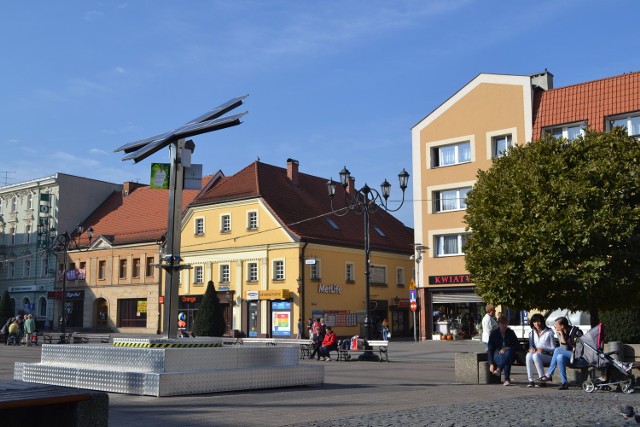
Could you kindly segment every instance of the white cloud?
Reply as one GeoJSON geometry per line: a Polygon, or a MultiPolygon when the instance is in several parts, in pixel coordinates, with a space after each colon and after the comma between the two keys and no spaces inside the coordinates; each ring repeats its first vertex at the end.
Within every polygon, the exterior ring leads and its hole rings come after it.
{"type": "Polygon", "coordinates": [[[123,67],[119,67],[119,66],[115,68],[116,73],[123,74],[125,73],[125,71],[123,67]]]}
{"type": "Polygon", "coordinates": [[[87,21],[91,21],[100,17],[104,15],[102,12],[94,10],[92,10],[85,13],[84,18],[87,21]]]}

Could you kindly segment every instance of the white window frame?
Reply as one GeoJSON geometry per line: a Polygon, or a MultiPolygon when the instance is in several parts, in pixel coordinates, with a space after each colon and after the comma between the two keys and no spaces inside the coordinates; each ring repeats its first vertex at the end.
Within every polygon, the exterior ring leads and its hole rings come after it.
{"type": "Polygon", "coordinates": [[[457,142],[439,145],[432,147],[431,150],[432,155],[431,164],[431,168],[439,168],[469,163],[473,161],[473,143],[469,140],[461,140],[457,142]],[[453,149],[453,161],[445,164],[443,157],[443,152],[448,149],[453,149]],[[468,145],[469,158],[463,158],[461,157],[464,152],[461,148],[468,145]]]}
{"type": "Polygon", "coordinates": [[[250,230],[257,230],[259,226],[258,214],[258,210],[250,210],[252,211],[247,211],[247,229],[250,230]]]}
{"type": "Polygon", "coordinates": [[[636,111],[636,112],[629,113],[608,117],[607,118],[607,130],[610,131],[614,128],[614,122],[618,122],[625,121],[625,125],[618,124],[615,126],[621,126],[625,127],[628,135],[632,137],[640,137],[640,112],[636,111]],[[634,124],[637,131],[634,134],[634,124]]]}
{"type": "Polygon", "coordinates": [[[194,284],[203,284],[204,282],[204,270],[203,266],[197,265],[199,266],[194,266],[194,275],[193,273],[194,284]]]}
{"type": "Polygon", "coordinates": [[[434,213],[450,212],[455,211],[466,210],[466,199],[468,192],[472,190],[472,186],[466,186],[464,187],[436,190],[432,192],[433,208],[434,213]],[[454,206],[450,206],[446,201],[453,201],[454,206]],[[449,193],[450,197],[444,198],[445,193],[449,193]]]}
{"type": "Polygon", "coordinates": [[[353,262],[346,262],[345,265],[345,280],[348,284],[349,283],[355,282],[355,266],[353,262]]]}
{"type": "Polygon", "coordinates": [[[315,263],[309,265],[310,269],[310,276],[309,276],[311,280],[319,280],[321,279],[320,260],[316,259],[315,258],[315,263]]]}
{"type": "Polygon", "coordinates": [[[23,262],[23,277],[25,278],[29,278],[31,274],[31,260],[29,259],[25,259],[23,262]]]}
{"type": "Polygon", "coordinates": [[[496,136],[492,138],[492,157],[495,158],[501,157],[507,154],[513,147],[513,138],[511,134],[496,136]],[[499,148],[498,145],[502,141],[504,141],[504,148],[499,148]]]}
{"type": "Polygon", "coordinates": [[[15,262],[13,261],[9,261],[7,264],[8,271],[7,273],[7,277],[10,279],[14,279],[15,277],[15,262]]]}
{"type": "Polygon", "coordinates": [[[25,228],[25,243],[29,244],[30,242],[31,244],[31,236],[32,232],[31,229],[31,225],[26,225],[25,228]]]}
{"type": "Polygon", "coordinates": [[[396,267],[396,277],[397,285],[401,285],[401,286],[405,285],[405,279],[404,268],[402,267],[396,267]]]}
{"type": "Polygon", "coordinates": [[[230,283],[231,279],[231,268],[229,264],[220,264],[219,269],[219,283],[230,283]]]}
{"type": "Polygon", "coordinates": [[[555,138],[564,138],[571,141],[577,138],[577,136],[570,138],[570,131],[576,128],[579,128],[579,134],[584,137],[586,133],[585,130],[587,126],[586,122],[582,121],[565,124],[545,127],[541,130],[543,135],[551,134],[555,138]]]}
{"type": "Polygon", "coordinates": [[[286,269],[285,260],[283,259],[275,259],[277,260],[273,260],[273,280],[279,281],[281,280],[285,280],[286,278],[286,269]]]}
{"type": "Polygon", "coordinates": [[[11,208],[10,212],[12,213],[16,213],[18,210],[17,206],[18,204],[18,200],[17,196],[14,196],[11,201],[11,208]]]}
{"type": "Polygon", "coordinates": [[[16,244],[16,227],[12,227],[9,231],[10,237],[10,245],[12,245],[12,246],[16,244]]]}
{"type": "Polygon", "coordinates": [[[195,218],[194,219],[194,235],[201,236],[205,234],[205,218],[203,217],[197,217],[195,218]]]}
{"type": "Polygon", "coordinates": [[[231,232],[231,214],[227,213],[225,214],[221,214],[220,217],[220,231],[223,233],[227,233],[231,232]]]}
{"type": "Polygon", "coordinates": [[[467,237],[468,237],[469,233],[463,232],[461,233],[454,233],[440,234],[435,236],[434,246],[436,249],[436,257],[464,256],[463,247],[467,237]],[[456,252],[446,252],[447,248],[445,244],[448,241],[455,241],[456,248],[455,246],[456,252]]]}
{"type": "Polygon", "coordinates": [[[33,210],[33,200],[34,196],[33,194],[29,194],[27,201],[27,209],[32,210],[33,210]]]}
{"type": "Polygon", "coordinates": [[[250,282],[258,282],[259,274],[258,263],[256,262],[248,262],[247,265],[247,281],[250,282]]]}

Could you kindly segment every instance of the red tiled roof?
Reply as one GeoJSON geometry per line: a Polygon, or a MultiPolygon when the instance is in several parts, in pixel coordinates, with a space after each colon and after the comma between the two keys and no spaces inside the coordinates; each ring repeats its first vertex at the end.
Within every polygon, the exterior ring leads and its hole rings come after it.
{"type": "Polygon", "coordinates": [[[591,130],[602,131],[606,130],[605,121],[606,117],[640,110],[640,72],[630,73],[560,88],[537,92],[534,100],[533,139],[539,139],[543,128],[551,126],[586,121],[591,130]]]}
{"type": "MultiPolygon", "coordinates": [[[[154,242],[166,233],[168,221],[168,206],[169,190],[153,189],[145,185],[138,185],[125,196],[122,192],[113,192],[81,225],[86,228],[92,227],[94,232],[94,239],[100,236],[108,236],[109,240],[115,245],[150,242],[154,242]]],[[[199,192],[199,190],[183,190],[183,196],[182,207],[183,211],[199,192]]],[[[85,245],[89,242],[85,233],[80,244],[85,245]]]]}
{"type": "MultiPolygon", "coordinates": [[[[287,169],[270,165],[256,161],[234,175],[223,179],[193,201],[192,206],[206,205],[236,200],[261,197],[290,232],[305,241],[360,247],[363,247],[364,225],[363,216],[351,212],[344,216],[339,217],[331,213],[331,207],[326,185],[327,179],[302,173],[298,174],[297,184],[292,183],[287,176],[287,169]],[[327,220],[330,219],[338,226],[339,230],[334,229],[327,220]]],[[[372,249],[405,253],[409,254],[413,253],[413,230],[382,209],[370,214],[370,236],[372,249]],[[386,236],[380,236],[373,227],[378,227],[386,236]]],[[[336,208],[343,207],[344,193],[342,187],[338,184],[334,204],[336,208]]]]}

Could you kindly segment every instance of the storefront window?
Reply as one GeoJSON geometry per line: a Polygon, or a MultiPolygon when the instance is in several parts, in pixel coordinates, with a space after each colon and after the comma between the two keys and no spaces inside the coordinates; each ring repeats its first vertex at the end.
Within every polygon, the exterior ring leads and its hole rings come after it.
{"type": "Polygon", "coordinates": [[[118,327],[147,327],[147,311],[146,309],[147,299],[118,299],[118,327]]]}

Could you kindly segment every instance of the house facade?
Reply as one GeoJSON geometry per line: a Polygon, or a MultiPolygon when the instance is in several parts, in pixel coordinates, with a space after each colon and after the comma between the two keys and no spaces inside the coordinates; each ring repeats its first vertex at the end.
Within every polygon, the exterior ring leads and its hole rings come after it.
{"type": "Polygon", "coordinates": [[[474,329],[484,313],[484,303],[474,292],[473,278],[466,271],[464,259],[466,193],[474,186],[477,171],[491,167],[492,159],[507,153],[510,147],[539,139],[545,133],[571,139],[583,133],[586,128],[601,131],[609,130],[614,126],[625,126],[633,136],[640,134],[640,73],[632,73],[555,89],[553,85],[553,74],[546,72],[527,76],[488,74],[479,75],[412,128],[412,144],[414,199],[419,200],[414,209],[415,239],[421,250],[422,264],[417,281],[420,285],[418,292],[421,303],[420,316],[420,337],[427,340],[435,332],[454,330],[468,337],[474,335],[474,329]]]}

